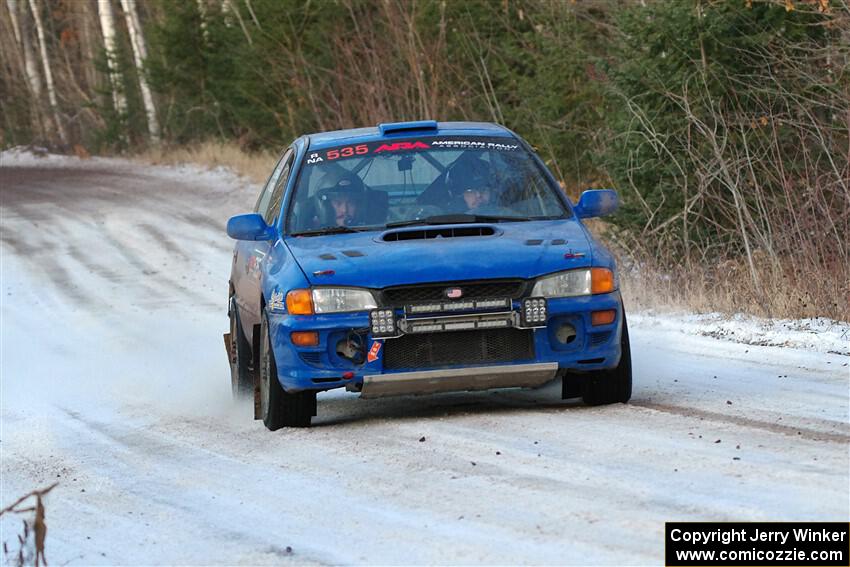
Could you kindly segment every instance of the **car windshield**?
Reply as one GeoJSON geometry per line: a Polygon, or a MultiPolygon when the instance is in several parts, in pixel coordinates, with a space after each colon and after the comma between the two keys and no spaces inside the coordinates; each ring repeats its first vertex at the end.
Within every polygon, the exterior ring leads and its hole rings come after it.
{"type": "Polygon", "coordinates": [[[393,226],[455,222],[476,222],[521,221],[564,217],[569,213],[556,193],[557,189],[542,172],[540,166],[515,138],[442,136],[387,140],[341,146],[308,152],[289,208],[288,233],[293,234],[315,234],[375,229],[393,226]]]}

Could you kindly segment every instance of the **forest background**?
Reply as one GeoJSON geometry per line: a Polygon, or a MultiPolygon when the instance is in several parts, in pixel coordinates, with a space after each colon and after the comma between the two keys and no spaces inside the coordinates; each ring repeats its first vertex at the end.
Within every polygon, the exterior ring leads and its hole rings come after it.
{"type": "Polygon", "coordinates": [[[299,134],[414,119],[495,121],[506,125],[533,143],[573,200],[588,187],[615,187],[624,203],[618,214],[592,226],[618,253],[628,300],[634,304],[779,317],[827,317],[850,322],[850,5],[847,0],[672,0],[668,1],[420,0],[4,0],[0,10],[0,147],[25,145],[80,155],[130,155],[153,162],[193,161],[227,165],[261,182],[279,151],[299,134]]]}

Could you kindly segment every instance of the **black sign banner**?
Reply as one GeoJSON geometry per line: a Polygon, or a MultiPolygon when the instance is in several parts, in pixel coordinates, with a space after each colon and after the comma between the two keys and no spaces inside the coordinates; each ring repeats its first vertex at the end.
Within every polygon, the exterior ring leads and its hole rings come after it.
{"type": "Polygon", "coordinates": [[[850,565],[850,524],[840,522],[669,522],[665,526],[665,564],[670,567],[733,566],[804,566],[845,567],[850,565]]]}

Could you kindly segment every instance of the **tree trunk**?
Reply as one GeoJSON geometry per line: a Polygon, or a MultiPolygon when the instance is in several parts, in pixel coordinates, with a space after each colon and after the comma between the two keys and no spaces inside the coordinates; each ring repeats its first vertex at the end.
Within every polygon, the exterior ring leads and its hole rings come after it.
{"type": "Polygon", "coordinates": [[[136,9],[135,0],[121,0],[126,22],[130,37],[134,55],[134,59],[146,114],[149,134],[152,142],[158,143],[160,134],[156,111],[151,91],[144,70],[144,63],[147,58],[146,46],[136,9]]]}
{"type": "Polygon", "coordinates": [[[48,56],[41,14],[35,0],[29,0],[29,4],[35,21],[39,42],[42,64],[50,103],[56,128],[62,144],[67,144],[67,136],[60,115],[51,68],[48,56]]]}
{"type": "Polygon", "coordinates": [[[112,88],[112,96],[116,111],[122,115],[126,113],[126,100],[122,89],[121,78],[117,68],[116,57],[116,35],[114,14],[111,2],[111,0],[98,0],[98,9],[107,57],[107,65],[110,81],[112,88]]]}
{"type": "MultiPolygon", "coordinates": [[[[231,2],[231,0],[222,0],[222,13],[226,15],[233,14],[236,18],[244,34],[249,45],[253,45],[252,39],[246,26],[239,12],[238,7],[231,2]]],[[[225,23],[228,24],[228,18],[225,16],[225,23]]]]}
{"type": "Polygon", "coordinates": [[[15,35],[23,53],[24,61],[24,66],[28,84],[32,94],[36,99],[40,98],[41,92],[41,81],[36,62],[32,49],[31,40],[26,26],[20,25],[18,18],[18,0],[6,0],[8,10],[10,14],[15,35]]]}
{"type": "Polygon", "coordinates": [[[200,25],[202,32],[202,36],[205,42],[209,40],[209,35],[207,23],[207,9],[206,0],[196,0],[200,17],[200,25]]]}
{"type": "Polygon", "coordinates": [[[20,45],[21,41],[21,34],[17,16],[17,0],[6,0],[7,8],[10,14],[10,17],[13,29],[14,36],[17,44],[20,45]]]}
{"type": "Polygon", "coordinates": [[[88,2],[83,2],[79,4],[81,14],[82,24],[81,44],[82,42],[81,54],[87,61],[83,68],[87,85],[90,93],[96,92],[95,87],[100,85],[101,81],[101,77],[97,70],[95,63],[97,59],[96,54],[97,49],[100,45],[100,38],[97,32],[99,24],[99,18],[93,5],[88,2]]]}
{"type": "Polygon", "coordinates": [[[20,49],[21,63],[29,92],[29,100],[33,125],[42,139],[46,138],[45,119],[41,99],[42,85],[37,63],[33,50],[31,29],[25,12],[26,8],[19,4],[17,0],[7,0],[7,6],[13,26],[13,34],[18,43],[15,45],[20,49]]]}

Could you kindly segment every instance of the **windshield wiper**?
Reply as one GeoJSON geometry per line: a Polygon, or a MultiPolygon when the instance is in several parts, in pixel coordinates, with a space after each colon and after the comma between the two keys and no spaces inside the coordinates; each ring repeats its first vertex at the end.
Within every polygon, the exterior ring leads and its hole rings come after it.
{"type": "Polygon", "coordinates": [[[489,215],[475,215],[475,222],[519,222],[535,220],[540,220],[531,217],[517,216],[489,215]]]}
{"type": "Polygon", "coordinates": [[[529,217],[488,215],[462,214],[448,214],[444,215],[436,215],[420,219],[414,219],[403,221],[394,222],[386,224],[386,228],[394,228],[412,226],[434,225],[455,224],[517,221],[515,222],[535,220],[529,217]]]}
{"type": "Polygon", "coordinates": [[[370,230],[374,230],[375,228],[359,227],[335,226],[333,227],[328,227],[314,230],[292,233],[291,236],[316,236],[333,234],[352,233],[362,232],[370,230]]]}

